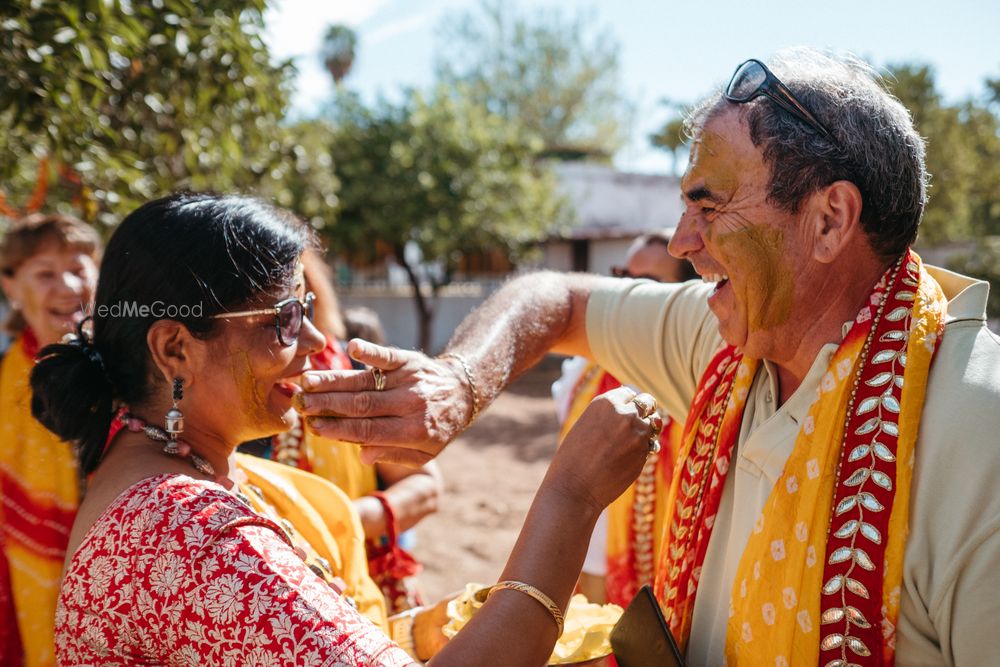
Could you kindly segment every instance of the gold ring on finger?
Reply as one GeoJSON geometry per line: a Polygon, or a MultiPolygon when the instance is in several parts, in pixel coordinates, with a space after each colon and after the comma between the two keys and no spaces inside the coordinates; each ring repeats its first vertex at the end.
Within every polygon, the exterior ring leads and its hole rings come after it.
{"type": "Polygon", "coordinates": [[[374,379],[374,387],[375,391],[384,391],[386,384],[386,376],[382,369],[374,367],[370,369],[374,379]]]}
{"type": "Polygon", "coordinates": [[[640,393],[632,398],[632,402],[636,405],[640,419],[645,419],[654,413],[656,409],[656,403],[654,398],[648,393],[640,393]]]}

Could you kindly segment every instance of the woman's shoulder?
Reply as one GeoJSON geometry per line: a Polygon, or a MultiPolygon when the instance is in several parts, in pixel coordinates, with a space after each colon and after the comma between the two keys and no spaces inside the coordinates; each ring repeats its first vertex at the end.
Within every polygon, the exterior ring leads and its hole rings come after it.
{"type": "Polygon", "coordinates": [[[248,506],[218,484],[176,474],[164,474],[144,479],[130,486],[118,496],[91,527],[80,546],[81,550],[88,547],[102,549],[95,542],[108,542],[115,545],[115,551],[136,554],[148,549],[157,549],[165,538],[187,550],[203,545],[235,526],[253,523],[265,525],[280,532],[280,528],[265,518],[258,515],[248,506]]]}

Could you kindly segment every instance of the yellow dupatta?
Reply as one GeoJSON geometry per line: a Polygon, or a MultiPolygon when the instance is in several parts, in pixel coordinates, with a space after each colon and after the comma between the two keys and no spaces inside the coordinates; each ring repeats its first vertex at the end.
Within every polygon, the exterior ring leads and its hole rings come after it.
{"type": "Polygon", "coordinates": [[[318,437],[306,431],[303,436],[303,448],[305,457],[309,464],[309,469],[317,475],[334,483],[353,500],[373,493],[379,489],[375,465],[364,464],[360,458],[361,448],[354,444],[318,437]]]}
{"type": "Polygon", "coordinates": [[[343,594],[354,600],[359,611],[383,629],[387,628],[385,603],[381,591],[369,575],[364,543],[364,533],[358,516],[349,498],[333,484],[305,471],[244,454],[236,454],[238,468],[246,475],[248,483],[259,491],[259,498],[254,494],[247,494],[255,510],[265,516],[269,515],[267,504],[275,510],[278,522],[288,521],[304,542],[307,563],[316,562],[316,555],[323,559],[330,572],[344,582],[343,594]]]}
{"type": "Polygon", "coordinates": [[[30,331],[13,342],[5,355],[0,372],[0,494],[0,516],[3,548],[9,572],[10,591],[16,618],[7,620],[8,625],[16,624],[20,637],[25,666],[55,665],[54,642],[54,618],[66,545],[79,502],[80,484],[75,456],[71,445],[60,440],[32,417],[30,408],[31,396],[29,378],[34,359],[25,346],[33,347],[30,331]]]}

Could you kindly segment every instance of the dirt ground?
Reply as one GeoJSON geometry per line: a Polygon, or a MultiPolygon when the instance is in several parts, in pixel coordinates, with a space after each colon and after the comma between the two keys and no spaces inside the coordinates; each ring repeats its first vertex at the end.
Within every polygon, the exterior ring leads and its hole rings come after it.
{"type": "Polygon", "coordinates": [[[458,591],[468,582],[488,584],[496,581],[515,541],[534,494],[555,451],[558,429],[550,387],[559,374],[559,358],[549,357],[537,367],[514,382],[462,436],[448,446],[438,458],[445,480],[445,494],[439,512],[426,518],[416,528],[418,544],[413,551],[425,568],[419,579],[427,601],[433,601],[450,592],[458,591]]]}

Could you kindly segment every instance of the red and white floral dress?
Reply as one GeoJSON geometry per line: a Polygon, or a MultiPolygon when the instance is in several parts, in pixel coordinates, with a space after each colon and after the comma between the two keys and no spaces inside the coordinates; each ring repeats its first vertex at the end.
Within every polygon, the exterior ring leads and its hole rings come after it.
{"type": "Polygon", "coordinates": [[[56,618],[56,642],[59,665],[301,665],[394,667],[413,664],[411,658],[305,565],[290,545],[280,527],[256,513],[218,485],[180,475],[160,475],[140,481],[121,494],[95,523],[74,555],[63,580],[56,618]]]}

